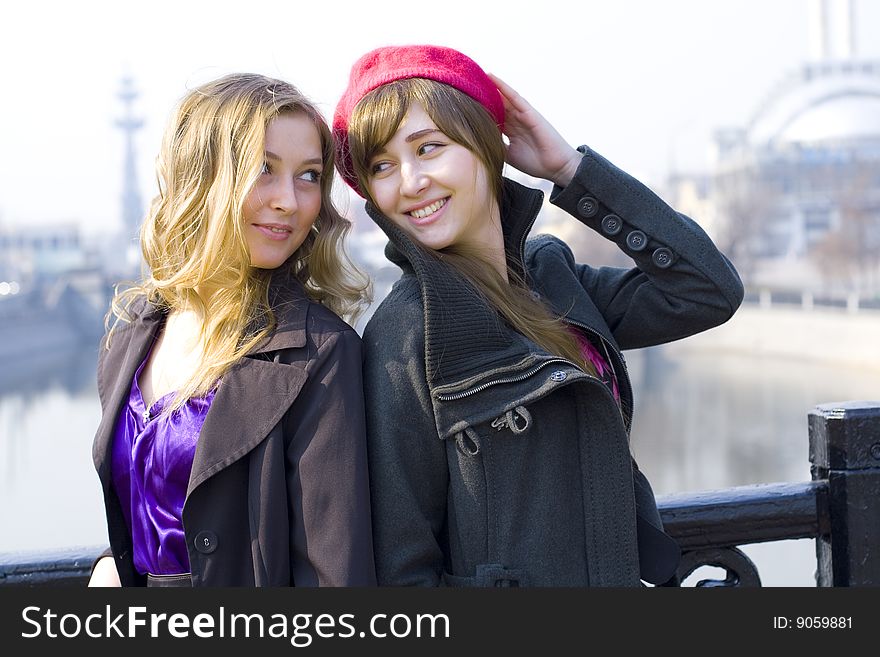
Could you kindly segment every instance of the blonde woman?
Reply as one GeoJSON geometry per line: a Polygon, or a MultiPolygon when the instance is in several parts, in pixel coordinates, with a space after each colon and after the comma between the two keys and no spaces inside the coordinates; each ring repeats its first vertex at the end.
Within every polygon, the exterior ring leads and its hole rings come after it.
{"type": "Polygon", "coordinates": [[[357,586],[374,584],[359,335],[339,316],[352,320],[368,300],[368,282],[346,257],[341,243],[350,226],[330,203],[334,158],[330,131],[317,110],[292,84],[258,75],[235,73],[193,89],[180,101],[165,134],[158,163],[159,194],[153,201],[142,230],[141,244],[148,275],[137,285],[117,295],[111,312],[116,319],[101,345],[97,381],[104,414],[92,448],[105,499],[110,548],[94,567],[90,585],[159,586],[357,586]]]}
{"type": "Polygon", "coordinates": [[[372,316],[364,332],[368,436],[377,574],[379,585],[468,586],[632,586],[667,583],[676,572],[680,549],[664,532],[651,488],[631,457],[629,443],[634,397],[621,351],[679,339],[727,321],[740,304],[743,292],[737,272],[698,226],[588,147],[574,148],[521,96],[460,52],[438,45],[378,47],[356,61],[334,118],[341,174],[367,201],[368,213],[390,238],[386,254],[403,271],[400,279],[372,316]],[[587,228],[616,243],[634,262],[633,268],[599,268],[577,263],[567,244],[551,236],[527,239],[544,194],[501,177],[505,159],[518,170],[555,183],[550,199],[587,228]]]}

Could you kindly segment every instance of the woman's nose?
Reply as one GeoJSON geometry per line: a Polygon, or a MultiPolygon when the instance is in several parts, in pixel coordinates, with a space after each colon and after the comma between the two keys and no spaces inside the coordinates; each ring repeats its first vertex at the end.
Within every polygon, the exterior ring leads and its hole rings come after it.
{"type": "Polygon", "coordinates": [[[286,214],[294,212],[297,208],[297,204],[295,182],[292,180],[279,180],[272,186],[272,194],[270,198],[270,205],[273,209],[286,214]]]}
{"type": "Polygon", "coordinates": [[[416,196],[429,185],[429,179],[421,167],[416,163],[403,163],[401,166],[401,181],[400,190],[402,195],[407,196],[416,196]]]}

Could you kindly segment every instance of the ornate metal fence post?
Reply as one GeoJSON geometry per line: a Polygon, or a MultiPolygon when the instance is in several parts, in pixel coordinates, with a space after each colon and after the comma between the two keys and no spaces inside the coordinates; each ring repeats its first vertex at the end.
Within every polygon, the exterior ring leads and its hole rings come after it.
{"type": "Polygon", "coordinates": [[[830,533],[817,537],[817,585],[838,587],[855,586],[880,586],[880,401],[852,401],[835,404],[821,404],[809,413],[810,456],[812,480],[827,480],[830,533]]]}

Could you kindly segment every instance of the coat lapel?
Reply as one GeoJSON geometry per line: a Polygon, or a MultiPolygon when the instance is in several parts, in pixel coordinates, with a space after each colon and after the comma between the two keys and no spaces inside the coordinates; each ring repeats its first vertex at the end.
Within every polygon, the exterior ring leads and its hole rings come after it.
{"type": "MultiPolygon", "coordinates": [[[[151,306],[128,326],[121,328],[111,336],[111,349],[105,354],[100,373],[99,388],[101,392],[103,411],[93,446],[93,459],[100,478],[108,486],[110,479],[110,472],[112,443],[119,415],[128,400],[134,375],[140,365],[147,356],[163,318],[163,312],[151,306]]],[[[105,349],[103,341],[100,348],[105,349]]]]}
{"type": "Polygon", "coordinates": [[[204,481],[248,453],[267,436],[293,403],[307,378],[305,371],[297,366],[246,357],[223,376],[199,436],[187,492],[187,496],[204,481]]]}

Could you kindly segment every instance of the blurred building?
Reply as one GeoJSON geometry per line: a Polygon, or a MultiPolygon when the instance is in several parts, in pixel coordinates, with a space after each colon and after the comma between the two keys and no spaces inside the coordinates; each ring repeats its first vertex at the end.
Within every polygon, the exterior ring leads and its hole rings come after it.
{"type": "Polygon", "coordinates": [[[83,345],[95,346],[103,330],[103,319],[112,289],[101,266],[101,260],[95,246],[86,244],[76,224],[61,224],[56,226],[44,225],[0,229],[0,359],[5,365],[30,358],[36,354],[83,345]]]}
{"type": "Polygon", "coordinates": [[[705,176],[680,177],[672,182],[675,204],[684,212],[697,207],[696,216],[711,218],[713,235],[749,284],[807,289],[880,291],[880,63],[857,59],[852,31],[854,6],[849,0],[817,0],[812,4],[814,32],[813,60],[787,75],[759,104],[747,126],[716,131],[714,166],[705,176]]]}
{"type": "Polygon", "coordinates": [[[29,286],[40,281],[53,278],[64,272],[86,266],[89,257],[83,245],[79,226],[72,224],[47,225],[0,228],[0,280],[15,281],[20,285],[29,286]]]}

